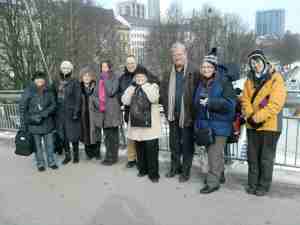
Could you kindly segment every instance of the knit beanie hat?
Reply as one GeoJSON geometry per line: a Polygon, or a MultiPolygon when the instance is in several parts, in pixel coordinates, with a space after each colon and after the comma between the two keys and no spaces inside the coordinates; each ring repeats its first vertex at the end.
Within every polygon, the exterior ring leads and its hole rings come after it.
{"type": "Polygon", "coordinates": [[[258,60],[262,62],[263,66],[262,72],[263,71],[265,71],[267,67],[268,63],[268,61],[264,54],[264,53],[261,49],[257,49],[255,50],[248,55],[248,62],[249,66],[252,71],[255,71],[255,67],[252,62],[253,61],[258,61],[258,60]]]}
{"type": "Polygon", "coordinates": [[[209,52],[207,56],[204,57],[203,62],[206,62],[211,64],[215,66],[215,68],[217,68],[218,62],[217,52],[217,48],[212,48],[210,52],[209,52]]]}
{"type": "Polygon", "coordinates": [[[64,75],[69,74],[73,71],[74,67],[72,63],[69,61],[63,61],[60,66],[60,70],[64,75]]]}

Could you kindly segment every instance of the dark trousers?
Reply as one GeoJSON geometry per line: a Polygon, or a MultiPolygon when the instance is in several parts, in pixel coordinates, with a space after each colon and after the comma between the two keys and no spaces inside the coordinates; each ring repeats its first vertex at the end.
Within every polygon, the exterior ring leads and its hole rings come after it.
{"type": "MultiPolygon", "coordinates": [[[[119,128],[117,127],[114,127],[110,128],[103,128],[103,132],[105,137],[104,140],[105,146],[106,148],[105,161],[113,162],[114,163],[118,161],[119,153],[119,128]]],[[[101,143],[102,139],[101,128],[97,128],[96,133],[97,131],[97,141],[101,143]]]]}
{"type": "Polygon", "coordinates": [[[139,172],[139,173],[148,174],[149,178],[152,179],[159,178],[159,161],[158,157],[159,147],[159,143],[158,139],[153,139],[155,140],[140,141],[136,141],[137,159],[137,164],[139,172]]]}
{"type": "Polygon", "coordinates": [[[170,122],[169,127],[170,127],[169,140],[170,147],[171,153],[171,170],[180,171],[181,171],[182,169],[183,175],[188,176],[190,175],[190,171],[192,164],[194,152],[193,128],[191,127],[180,128],[179,126],[179,122],[177,121],[173,121],[175,122],[170,122]]]}
{"type": "Polygon", "coordinates": [[[277,142],[279,138],[280,134],[279,132],[265,131],[257,131],[250,129],[247,130],[248,148],[248,184],[250,188],[256,189],[260,189],[265,191],[269,191],[272,181],[274,162],[276,154],[276,150],[277,142]]]}

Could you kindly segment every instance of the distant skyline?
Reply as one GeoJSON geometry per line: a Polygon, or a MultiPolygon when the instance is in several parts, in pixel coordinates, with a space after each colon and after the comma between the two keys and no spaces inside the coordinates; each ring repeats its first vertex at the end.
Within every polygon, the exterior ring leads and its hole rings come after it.
{"type": "MultiPolygon", "coordinates": [[[[255,15],[256,11],[260,10],[279,9],[286,9],[286,30],[290,30],[294,32],[300,33],[300,15],[299,10],[300,6],[300,2],[293,0],[271,0],[252,0],[247,2],[238,0],[212,0],[208,1],[194,0],[182,0],[183,4],[183,11],[185,15],[188,13],[192,13],[193,8],[197,9],[201,8],[203,4],[209,4],[215,7],[223,13],[234,13],[240,15],[244,22],[249,25],[251,30],[255,30],[255,15]]],[[[97,1],[106,8],[114,8],[117,2],[121,0],[99,0],[97,1]]],[[[163,15],[166,11],[172,0],[161,0],[161,12],[163,15]]],[[[140,2],[147,4],[147,0],[136,0],[140,2]]]]}

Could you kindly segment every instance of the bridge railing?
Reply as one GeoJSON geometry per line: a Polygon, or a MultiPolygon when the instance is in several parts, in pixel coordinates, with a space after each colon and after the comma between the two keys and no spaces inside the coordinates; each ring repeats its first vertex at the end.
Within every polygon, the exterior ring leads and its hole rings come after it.
{"type": "MultiPolygon", "coordinates": [[[[299,138],[300,130],[300,117],[290,116],[289,109],[284,109],[283,129],[277,146],[276,164],[291,167],[300,167],[300,142],[299,138]]],[[[20,126],[19,112],[17,104],[0,104],[0,129],[8,129],[17,130],[20,126]]],[[[232,144],[228,146],[228,150],[225,156],[227,159],[244,161],[247,160],[247,144],[246,131],[243,127],[241,136],[239,142],[236,144],[232,144]]],[[[160,145],[160,150],[165,151],[169,151],[169,126],[167,121],[164,115],[163,111],[161,111],[162,136],[159,143],[160,145]]],[[[126,145],[126,133],[127,129],[126,124],[123,124],[120,130],[120,135],[121,145],[126,145]]]]}

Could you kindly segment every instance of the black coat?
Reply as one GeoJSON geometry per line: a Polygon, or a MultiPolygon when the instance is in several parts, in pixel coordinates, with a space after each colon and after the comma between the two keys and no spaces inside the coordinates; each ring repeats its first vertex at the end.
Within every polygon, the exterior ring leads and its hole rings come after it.
{"type": "Polygon", "coordinates": [[[39,94],[35,84],[31,83],[24,91],[19,106],[20,115],[21,129],[27,130],[33,134],[47,134],[54,130],[55,126],[54,115],[56,108],[55,94],[46,86],[44,90],[39,94]]]}
{"type": "Polygon", "coordinates": [[[59,135],[62,140],[66,140],[68,142],[78,142],[80,138],[81,128],[80,120],[81,108],[81,88],[80,83],[77,79],[70,78],[65,85],[64,96],[63,100],[57,97],[57,93],[58,95],[59,82],[55,82],[55,86],[57,101],[58,108],[56,114],[56,128],[59,135]]]}
{"type": "Polygon", "coordinates": [[[92,95],[94,94],[95,88],[95,82],[92,82],[90,87],[89,89],[85,88],[84,84],[82,82],[81,85],[81,132],[80,141],[87,145],[95,143],[92,143],[91,136],[94,135],[92,132],[93,131],[91,121],[93,115],[92,114],[91,108],[92,100],[92,95]]]}

